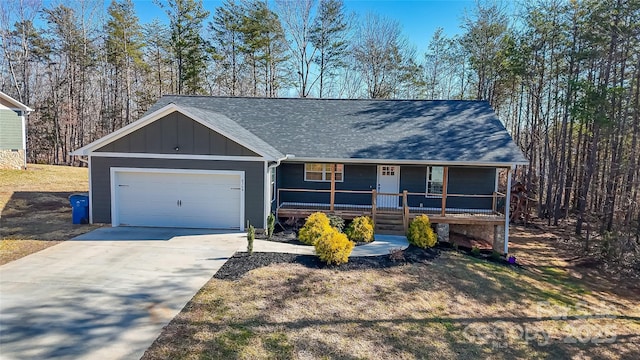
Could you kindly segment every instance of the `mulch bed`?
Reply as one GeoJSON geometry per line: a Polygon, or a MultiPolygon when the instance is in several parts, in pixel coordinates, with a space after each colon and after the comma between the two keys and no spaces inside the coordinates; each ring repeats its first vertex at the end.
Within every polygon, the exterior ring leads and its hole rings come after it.
{"type": "MultiPolygon", "coordinates": [[[[376,269],[382,269],[414,263],[422,263],[426,264],[440,256],[441,251],[455,251],[500,265],[515,267],[521,267],[517,264],[511,264],[502,257],[498,257],[483,246],[479,252],[472,252],[472,245],[477,244],[462,235],[454,236],[458,247],[454,248],[451,244],[439,243],[434,248],[424,249],[411,245],[407,249],[394,251],[393,254],[359,257],[351,257],[347,264],[337,265],[327,265],[314,255],[305,255],[282,253],[269,253],[257,252],[250,255],[246,252],[237,252],[219,269],[214,278],[226,280],[235,280],[240,278],[246,273],[254,269],[275,264],[291,263],[298,264],[314,269],[333,269],[341,271],[376,269]]],[[[308,246],[299,241],[296,232],[292,229],[286,229],[274,232],[270,241],[308,246]]],[[[266,234],[262,232],[256,232],[256,239],[267,240],[266,234]]],[[[357,242],[356,246],[367,244],[357,242]]]]}
{"type": "Polygon", "coordinates": [[[440,256],[440,248],[422,249],[414,246],[410,246],[402,252],[402,257],[397,260],[393,260],[390,255],[385,255],[362,257],[354,257],[350,258],[348,263],[337,266],[327,265],[314,255],[303,255],[279,253],[254,253],[250,255],[245,252],[238,252],[227,261],[218,271],[213,278],[228,280],[234,280],[238,279],[251,270],[274,264],[287,263],[293,263],[300,264],[306,267],[316,269],[333,269],[341,271],[375,269],[380,269],[403,265],[409,263],[427,263],[440,256]]]}
{"type": "Polygon", "coordinates": [[[287,243],[297,245],[307,245],[298,240],[296,231],[290,230],[285,230],[283,231],[277,231],[273,233],[271,239],[268,239],[266,234],[260,231],[256,231],[256,239],[274,241],[272,242],[287,243]]]}

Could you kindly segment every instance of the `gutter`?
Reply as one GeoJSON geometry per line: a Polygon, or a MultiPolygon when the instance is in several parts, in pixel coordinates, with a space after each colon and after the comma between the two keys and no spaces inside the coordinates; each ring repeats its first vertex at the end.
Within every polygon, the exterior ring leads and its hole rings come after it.
{"type": "Polygon", "coordinates": [[[380,164],[403,165],[417,165],[440,166],[461,166],[511,168],[512,166],[525,165],[529,165],[528,161],[503,162],[481,161],[453,161],[431,160],[422,160],[378,159],[365,159],[323,158],[299,157],[295,158],[287,158],[285,159],[295,162],[306,162],[358,164],[380,164]]]}
{"type": "Polygon", "coordinates": [[[282,161],[291,159],[295,158],[295,155],[291,154],[286,154],[285,156],[275,161],[268,165],[268,169],[274,168],[279,166],[282,161]]]}

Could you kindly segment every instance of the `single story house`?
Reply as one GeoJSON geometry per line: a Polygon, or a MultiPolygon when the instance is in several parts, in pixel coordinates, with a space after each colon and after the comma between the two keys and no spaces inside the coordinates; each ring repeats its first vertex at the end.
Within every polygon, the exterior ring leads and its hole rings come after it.
{"type": "Polygon", "coordinates": [[[90,170],[90,222],[110,223],[114,226],[157,226],[211,228],[244,230],[247,223],[263,229],[268,213],[275,212],[280,219],[303,218],[315,211],[323,211],[349,218],[365,214],[373,217],[377,231],[403,232],[411,218],[423,213],[429,214],[442,240],[447,240],[449,231],[479,234],[490,228],[496,250],[507,253],[509,197],[498,193],[498,170],[511,171],[516,165],[528,163],[487,102],[477,101],[363,100],[186,96],[164,96],[139,120],[73,152],[73,156],[87,156],[90,170]]]}
{"type": "Polygon", "coordinates": [[[0,92],[0,169],[24,169],[26,166],[26,115],[34,110],[11,97],[3,92],[0,92]]]}

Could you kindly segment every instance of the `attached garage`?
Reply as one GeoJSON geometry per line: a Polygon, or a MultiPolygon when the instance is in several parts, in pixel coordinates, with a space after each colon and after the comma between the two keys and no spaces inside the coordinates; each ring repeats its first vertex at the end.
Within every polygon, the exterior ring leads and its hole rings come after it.
{"type": "Polygon", "coordinates": [[[112,220],[113,225],[118,226],[188,227],[193,228],[229,229],[240,230],[244,221],[244,173],[236,171],[214,171],[167,169],[111,168],[112,220]]]}
{"type": "Polygon", "coordinates": [[[270,209],[271,197],[268,175],[270,165],[280,162],[284,156],[253,134],[219,113],[191,108],[187,111],[175,105],[170,104],[113,133],[75,151],[73,155],[87,156],[90,170],[90,222],[95,223],[109,223],[113,226],[179,227],[236,230],[244,230],[247,223],[263,229],[270,209]]]}

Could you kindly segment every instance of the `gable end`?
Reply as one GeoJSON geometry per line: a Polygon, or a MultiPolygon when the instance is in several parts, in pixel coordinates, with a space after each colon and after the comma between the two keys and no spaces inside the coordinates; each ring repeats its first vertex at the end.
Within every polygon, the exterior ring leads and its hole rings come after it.
{"type": "Polygon", "coordinates": [[[176,154],[235,156],[247,156],[258,157],[259,155],[234,141],[210,129],[179,112],[173,112],[135,131],[97,149],[94,151],[101,152],[136,153],[176,154]]]}

